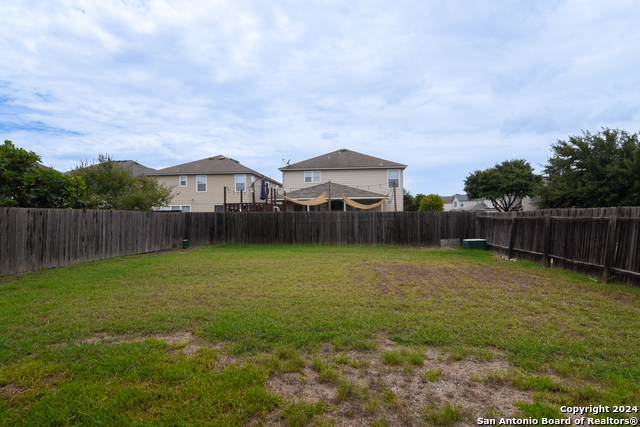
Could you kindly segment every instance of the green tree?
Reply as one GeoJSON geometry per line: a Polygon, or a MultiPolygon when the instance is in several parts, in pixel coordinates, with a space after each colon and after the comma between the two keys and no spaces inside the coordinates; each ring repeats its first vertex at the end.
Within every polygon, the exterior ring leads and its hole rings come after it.
{"type": "Polygon", "coordinates": [[[435,194],[431,194],[427,196],[422,198],[419,205],[419,211],[444,211],[444,202],[441,196],[435,194]]]}
{"type": "Polygon", "coordinates": [[[37,163],[42,159],[36,153],[17,147],[11,141],[5,140],[4,144],[0,146],[0,206],[11,207],[58,208],[79,208],[84,207],[85,184],[81,178],[68,176],[56,171],[42,168],[37,163]]]}
{"type": "Polygon", "coordinates": [[[132,210],[149,211],[154,207],[158,207],[169,204],[172,199],[172,188],[158,183],[156,177],[146,176],[137,177],[133,175],[130,169],[119,165],[110,156],[99,154],[97,164],[82,164],[70,173],[74,176],[80,177],[87,183],[87,207],[93,209],[120,210],[132,210]]]}
{"type": "Polygon", "coordinates": [[[413,196],[410,191],[405,188],[403,190],[403,201],[404,211],[412,211],[414,210],[415,200],[413,196]]]}
{"type": "Polygon", "coordinates": [[[585,208],[619,206],[640,206],[640,147],[638,134],[630,134],[624,130],[603,128],[600,132],[593,134],[584,130],[582,135],[571,136],[565,141],[559,140],[551,146],[553,154],[543,171],[544,181],[536,193],[536,205],[540,208],[563,208],[574,207],[585,208]]]}
{"type": "Polygon", "coordinates": [[[477,199],[484,198],[490,200],[498,211],[506,212],[521,209],[522,198],[533,195],[541,179],[538,175],[534,174],[533,169],[529,163],[524,160],[513,159],[503,162],[483,171],[478,170],[466,177],[464,190],[470,199],[477,199]]]}
{"type": "Polygon", "coordinates": [[[426,197],[423,193],[419,193],[414,197],[408,189],[403,189],[404,207],[404,211],[418,211],[421,200],[426,197]]]}

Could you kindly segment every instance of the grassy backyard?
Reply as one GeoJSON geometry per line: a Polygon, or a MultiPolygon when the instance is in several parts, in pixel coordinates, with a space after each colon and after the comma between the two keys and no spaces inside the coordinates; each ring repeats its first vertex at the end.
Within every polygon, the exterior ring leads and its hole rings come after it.
{"type": "MultiPolygon", "coordinates": [[[[288,246],[229,246],[195,248],[100,261],[0,279],[0,425],[347,425],[364,420],[370,425],[433,425],[476,424],[476,417],[560,417],[561,405],[640,405],[640,288],[600,283],[590,278],[563,271],[545,269],[533,263],[503,261],[489,252],[387,247],[288,246]]],[[[616,417],[638,417],[638,413],[597,415],[616,417]]]]}

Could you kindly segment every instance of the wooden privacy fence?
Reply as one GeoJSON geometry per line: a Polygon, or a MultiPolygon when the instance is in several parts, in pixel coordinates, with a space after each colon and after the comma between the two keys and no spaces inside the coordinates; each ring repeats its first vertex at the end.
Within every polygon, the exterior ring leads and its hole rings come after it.
{"type": "Polygon", "coordinates": [[[516,255],[518,259],[529,260],[543,263],[546,267],[552,266],[592,275],[602,275],[605,282],[613,276],[619,281],[640,285],[640,207],[620,207],[616,208],[573,209],[555,209],[503,214],[478,215],[478,237],[487,239],[488,246],[511,259],[516,255]]]}
{"type": "Polygon", "coordinates": [[[121,256],[151,252],[181,246],[183,239],[188,239],[190,245],[202,245],[228,243],[255,244],[325,244],[348,245],[438,245],[441,239],[462,239],[476,237],[476,218],[473,212],[275,212],[268,213],[238,212],[213,213],[147,212],[0,208],[0,277],[30,271],[121,256]]]}

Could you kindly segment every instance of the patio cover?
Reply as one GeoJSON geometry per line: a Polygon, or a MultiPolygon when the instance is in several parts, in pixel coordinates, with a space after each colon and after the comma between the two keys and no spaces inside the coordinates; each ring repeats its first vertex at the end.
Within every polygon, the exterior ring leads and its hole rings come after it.
{"type": "Polygon", "coordinates": [[[388,194],[381,200],[380,201],[376,203],[371,205],[367,205],[356,202],[343,195],[342,193],[338,192],[343,199],[346,204],[353,207],[361,209],[371,209],[379,206],[383,204],[386,200],[388,196],[388,194]]]}
{"type": "Polygon", "coordinates": [[[311,206],[319,205],[325,203],[327,203],[326,195],[326,191],[317,197],[311,200],[305,201],[299,201],[280,194],[278,194],[278,195],[291,202],[302,205],[311,206]]]}

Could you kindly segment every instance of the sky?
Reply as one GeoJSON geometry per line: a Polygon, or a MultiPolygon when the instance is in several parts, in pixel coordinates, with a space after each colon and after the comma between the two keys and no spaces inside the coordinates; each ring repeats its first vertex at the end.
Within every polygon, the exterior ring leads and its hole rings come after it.
{"type": "Polygon", "coordinates": [[[550,144],[587,131],[594,133],[605,127],[640,132],[640,3],[636,0],[531,1],[527,0],[301,1],[196,0],[166,1],[9,1],[0,2],[0,137],[40,155],[44,164],[65,172],[104,153],[118,160],[134,160],[151,168],[161,168],[222,154],[277,180],[281,180],[280,167],[344,148],[407,165],[403,186],[413,193],[449,195],[463,192],[465,177],[477,170],[483,170],[509,159],[526,159],[539,173],[551,155],[550,144]]]}

